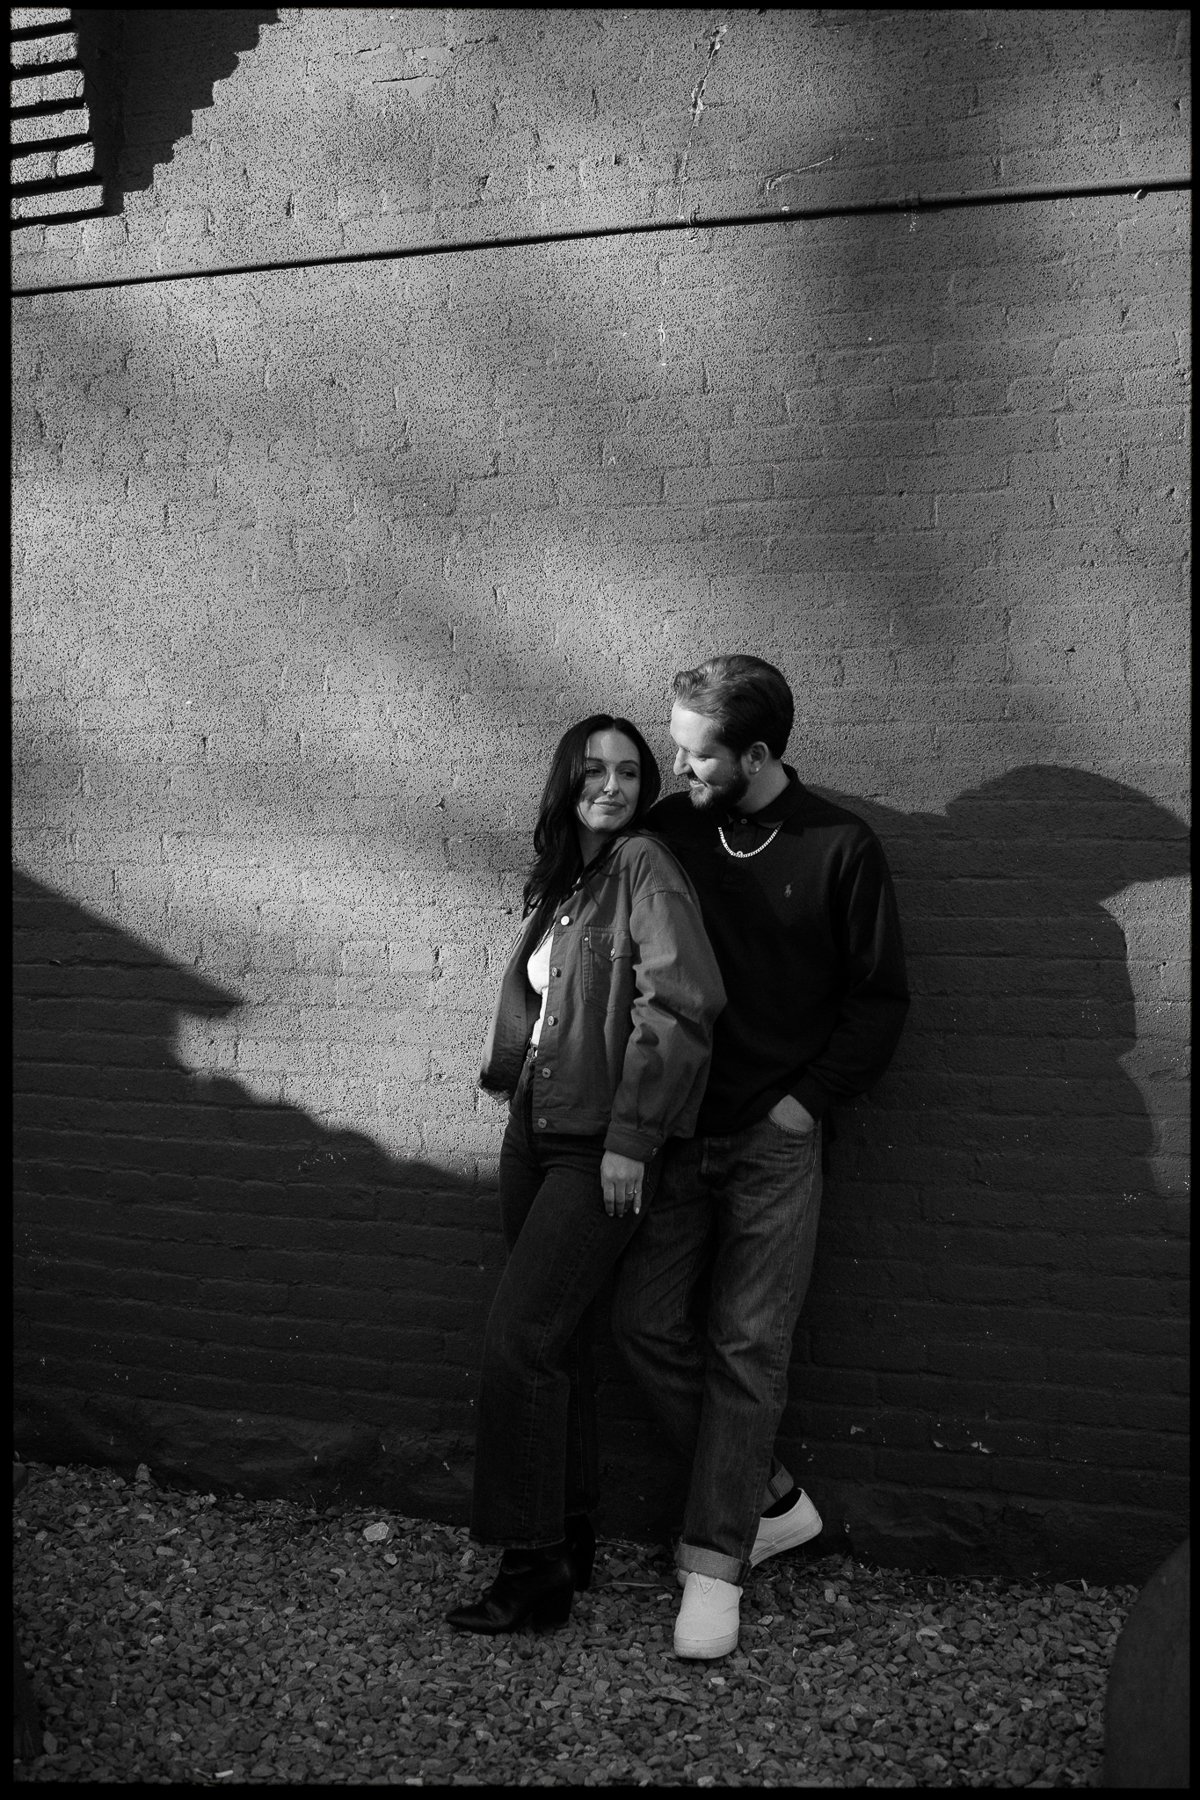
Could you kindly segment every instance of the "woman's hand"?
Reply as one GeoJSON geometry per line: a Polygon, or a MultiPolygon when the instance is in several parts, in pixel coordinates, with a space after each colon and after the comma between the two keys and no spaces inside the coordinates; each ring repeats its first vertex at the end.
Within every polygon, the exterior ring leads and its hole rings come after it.
{"type": "Polygon", "coordinates": [[[623,1217],[630,1206],[635,1214],[640,1213],[645,1163],[605,1150],[601,1164],[601,1177],[604,1207],[610,1217],[623,1217]]]}

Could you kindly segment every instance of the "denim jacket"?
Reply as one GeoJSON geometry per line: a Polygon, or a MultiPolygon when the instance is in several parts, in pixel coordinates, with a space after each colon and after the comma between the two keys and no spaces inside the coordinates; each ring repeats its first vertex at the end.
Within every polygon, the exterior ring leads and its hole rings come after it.
{"type": "MultiPolygon", "coordinates": [[[[534,1056],[532,1117],[535,1130],[572,1135],[604,1135],[604,1148],[644,1162],[671,1136],[691,1136],[708,1076],[713,1022],[725,1003],[725,990],[704,929],[694,887],[670,851],[655,837],[642,833],[620,839],[597,867],[593,864],[553,916],[550,979],[542,1028],[534,1056]]],[[[503,975],[498,1002],[485,1047],[480,1083],[485,1089],[512,1096],[522,1069],[540,1003],[527,981],[526,962],[541,934],[535,916],[526,920],[503,975]]]]}

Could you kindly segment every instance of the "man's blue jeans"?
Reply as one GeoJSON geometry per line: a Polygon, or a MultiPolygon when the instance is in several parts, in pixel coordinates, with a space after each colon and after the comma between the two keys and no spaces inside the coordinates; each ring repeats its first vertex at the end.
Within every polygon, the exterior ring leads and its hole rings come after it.
{"type": "Polygon", "coordinates": [[[679,1141],[670,1147],[654,1205],[620,1265],[613,1307],[613,1336],[677,1451],[692,1468],[678,1561],[680,1567],[737,1584],[743,1579],[764,1504],[788,1491],[792,1479],[773,1457],[774,1438],[787,1398],[788,1369],[794,1330],[811,1274],[821,1193],[821,1130],[793,1134],[766,1118],[736,1135],[679,1141]]]}
{"type": "Polygon", "coordinates": [[[479,1543],[510,1548],[541,1548],[563,1541],[565,1515],[591,1512],[598,1502],[598,1457],[595,1382],[592,1349],[597,1297],[622,1251],[646,1218],[661,1163],[657,1158],[645,1167],[642,1213],[610,1218],[604,1210],[600,1174],[604,1136],[551,1135],[532,1128],[528,1064],[513,1099],[500,1157],[500,1197],[503,1228],[509,1254],[487,1321],[479,1392],[471,1534],[479,1543]]]}

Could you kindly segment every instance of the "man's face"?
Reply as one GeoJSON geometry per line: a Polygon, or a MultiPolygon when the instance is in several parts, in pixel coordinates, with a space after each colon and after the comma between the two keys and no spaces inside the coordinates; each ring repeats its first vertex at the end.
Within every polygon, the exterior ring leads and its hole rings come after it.
{"type": "Polygon", "coordinates": [[[676,703],[671,712],[670,734],[676,749],[673,771],[675,775],[686,779],[691,803],[698,810],[736,806],[748,791],[750,777],[744,765],[747,759],[736,756],[717,740],[716,726],[708,717],[676,703]]]}

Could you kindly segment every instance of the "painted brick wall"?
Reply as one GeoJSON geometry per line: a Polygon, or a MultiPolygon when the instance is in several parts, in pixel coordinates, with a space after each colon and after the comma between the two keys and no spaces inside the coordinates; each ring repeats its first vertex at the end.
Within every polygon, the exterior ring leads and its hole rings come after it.
{"type": "MultiPolygon", "coordinates": [[[[42,290],[14,302],[18,1086],[18,1444],[28,1451],[146,1461],[183,1479],[363,1492],[446,1517],[465,1517],[480,1329],[501,1257],[492,1189],[502,1117],[473,1083],[497,970],[512,937],[541,770],[564,724],[600,704],[642,720],[665,765],[669,675],[717,647],[752,646],[788,671],[800,701],[791,757],[803,778],[858,805],[882,834],[897,876],[916,994],[909,1031],[889,1077],[841,1119],[812,1298],[798,1335],[784,1450],[837,1529],[882,1559],[1140,1578],[1184,1533],[1185,958],[1188,195],[1165,188],[894,214],[788,219],[69,291],[101,266],[92,224],[45,233],[42,290]]],[[[676,1480],[610,1354],[605,1367],[609,1524],[646,1531],[676,1480]]],[[[130,277],[167,252],[186,158],[220,149],[216,104],[125,216],[130,277]]],[[[1010,92],[1009,141],[1045,144],[1052,69],[1027,39],[1010,92]]],[[[308,36],[325,89],[351,15],[293,8],[279,26],[308,36]]],[[[258,48],[241,51],[221,107],[264,94],[258,48]]],[[[1142,139],[1161,145],[1173,131],[1164,52],[1142,139]]],[[[1114,128],[1134,89],[1128,48],[1107,67],[1114,128]]],[[[504,47],[507,15],[444,15],[456,28],[504,47]]],[[[894,27],[878,19],[860,32],[882,67],[894,27]]],[[[802,14],[793,56],[830,41],[802,14]]],[[[658,50],[678,53],[679,15],[660,17],[658,50]]],[[[1153,15],[1157,43],[1177,43],[1175,15],[1153,15]]],[[[686,15],[688,56],[715,22],[686,15]]]]}

